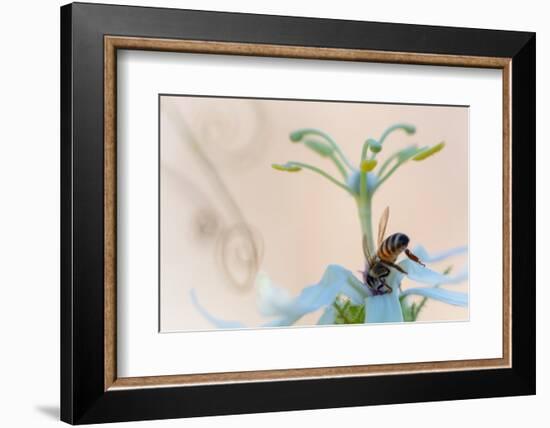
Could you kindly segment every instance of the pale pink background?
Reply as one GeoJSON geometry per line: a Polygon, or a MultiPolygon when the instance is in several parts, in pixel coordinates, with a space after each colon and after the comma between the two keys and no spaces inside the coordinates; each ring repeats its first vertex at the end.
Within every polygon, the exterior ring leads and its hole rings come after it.
{"type": "MultiPolygon", "coordinates": [[[[291,174],[272,170],[271,164],[294,160],[318,165],[338,178],[338,173],[331,163],[298,144],[291,143],[288,136],[291,131],[306,127],[322,129],[335,139],[352,162],[358,163],[363,142],[369,137],[378,138],[387,127],[398,122],[416,125],[417,131],[412,137],[398,131],[388,137],[378,158],[382,161],[395,151],[411,144],[430,145],[445,141],[446,145],[442,152],[422,162],[409,162],[385,183],[374,199],[374,230],[385,205],[392,209],[387,233],[404,232],[411,238],[411,248],[420,243],[430,250],[436,251],[468,243],[468,109],[463,107],[421,106],[357,103],[315,102],[162,96],[161,101],[161,135],[160,148],[161,208],[160,212],[161,256],[160,313],[161,331],[213,329],[191,304],[190,291],[193,287],[200,301],[212,314],[224,319],[239,320],[254,328],[266,320],[258,314],[254,286],[239,290],[229,281],[220,266],[218,249],[224,229],[244,220],[254,232],[255,239],[263,250],[260,269],[267,272],[274,281],[295,295],[305,286],[318,282],[328,264],[339,264],[353,271],[363,269],[360,228],[355,202],[349,195],[321,177],[307,171],[291,174]]],[[[468,309],[429,301],[418,319],[424,321],[468,320],[468,309]]],[[[457,271],[467,260],[466,255],[431,267],[440,271],[453,264],[457,271]]],[[[319,317],[318,313],[303,317],[299,324],[314,324],[319,317]]],[[[237,238],[231,247],[238,262],[240,244],[237,238]]],[[[231,264],[241,278],[246,271],[236,262],[231,264]]],[[[468,291],[467,282],[453,289],[468,291]]]]}

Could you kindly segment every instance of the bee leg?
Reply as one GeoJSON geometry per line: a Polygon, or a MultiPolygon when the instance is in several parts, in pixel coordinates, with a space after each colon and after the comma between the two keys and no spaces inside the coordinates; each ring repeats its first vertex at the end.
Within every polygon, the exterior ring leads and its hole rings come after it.
{"type": "Polygon", "coordinates": [[[402,268],[398,265],[394,263],[387,261],[383,261],[383,263],[390,267],[391,267],[406,275],[407,275],[407,272],[402,268]]]}
{"type": "Polygon", "coordinates": [[[407,249],[405,249],[405,253],[408,258],[421,265],[425,267],[425,264],[420,261],[420,259],[409,250],[407,249]]]}
{"type": "Polygon", "coordinates": [[[381,291],[381,288],[384,287],[386,288],[386,293],[392,293],[393,290],[392,289],[385,281],[382,281],[380,285],[377,287],[377,291],[381,291]]]}

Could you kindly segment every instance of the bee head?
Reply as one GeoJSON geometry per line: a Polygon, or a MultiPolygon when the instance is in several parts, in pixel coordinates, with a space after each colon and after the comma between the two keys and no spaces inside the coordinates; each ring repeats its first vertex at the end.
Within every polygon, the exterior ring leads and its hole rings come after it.
{"type": "Polygon", "coordinates": [[[408,245],[410,240],[409,240],[408,236],[404,234],[400,234],[398,237],[397,242],[397,244],[400,249],[400,250],[404,250],[408,245]]]}

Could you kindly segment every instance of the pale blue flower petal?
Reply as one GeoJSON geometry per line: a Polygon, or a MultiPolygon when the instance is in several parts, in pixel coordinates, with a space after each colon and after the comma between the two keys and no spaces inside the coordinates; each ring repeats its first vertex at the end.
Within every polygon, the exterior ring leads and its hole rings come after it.
{"type": "MultiPolygon", "coordinates": [[[[358,170],[354,170],[348,177],[347,182],[348,187],[356,194],[359,195],[360,189],[360,173],[358,170]]],[[[367,190],[371,191],[375,188],[378,183],[379,179],[375,173],[369,172],[366,176],[367,190]]]]}
{"type": "Polygon", "coordinates": [[[334,323],[336,316],[336,311],[333,305],[331,305],[327,307],[318,321],[317,325],[329,325],[334,324],[334,323]]]}
{"type": "Polygon", "coordinates": [[[390,288],[394,291],[396,290],[399,291],[399,289],[401,282],[405,276],[404,274],[393,268],[390,268],[390,273],[388,277],[386,278],[386,282],[390,288]]]}
{"type": "Polygon", "coordinates": [[[429,298],[443,302],[451,305],[460,306],[464,307],[468,305],[468,294],[460,292],[452,291],[441,288],[429,287],[424,288],[414,288],[408,289],[401,294],[404,295],[417,295],[429,298]]]}
{"type": "Polygon", "coordinates": [[[190,293],[192,302],[195,307],[201,314],[207,320],[216,327],[220,329],[234,329],[247,328],[244,324],[238,321],[225,320],[215,317],[208,312],[199,302],[194,289],[191,289],[190,293]]]}
{"type": "Polygon", "coordinates": [[[302,308],[314,308],[316,310],[325,305],[332,304],[337,295],[341,293],[347,296],[354,303],[361,303],[365,297],[366,289],[362,283],[348,270],[338,265],[329,265],[326,269],[319,283],[308,287],[304,288],[299,296],[295,299],[295,306],[302,308]]]}
{"type": "Polygon", "coordinates": [[[434,271],[419,264],[409,259],[406,259],[398,263],[407,273],[407,277],[413,281],[422,283],[434,286],[444,284],[456,284],[464,281],[467,277],[467,271],[462,272],[457,275],[447,275],[434,271]]]}
{"type": "MultiPolygon", "coordinates": [[[[353,303],[360,304],[363,302],[367,294],[366,287],[349,270],[337,265],[329,265],[319,283],[304,288],[298,296],[290,301],[280,300],[277,305],[262,301],[261,305],[270,308],[272,314],[276,314],[281,316],[281,318],[267,323],[266,326],[280,326],[293,324],[304,315],[329,305],[333,303],[338,294],[342,294],[348,297],[353,303]]],[[[279,293],[272,290],[264,296],[270,295],[280,297],[279,293]]],[[[271,284],[269,287],[276,287],[271,284]]]]}
{"type": "Polygon", "coordinates": [[[403,317],[401,305],[399,299],[400,293],[399,286],[404,276],[403,274],[395,269],[390,269],[390,275],[386,278],[386,282],[393,292],[380,295],[368,297],[365,302],[365,310],[366,312],[365,323],[403,322],[403,317]]]}
{"type": "Polygon", "coordinates": [[[378,184],[379,180],[378,176],[374,173],[370,172],[371,173],[367,173],[366,179],[367,177],[367,189],[371,192],[378,184]]]}
{"type": "Polygon", "coordinates": [[[343,294],[349,298],[353,304],[362,304],[366,296],[370,295],[370,291],[366,285],[353,274],[348,271],[346,283],[342,285],[341,294],[343,294]]]}
{"type": "Polygon", "coordinates": [[[463,267],[458,273],[451,277],[452,278],[451,282],[447,281],[446,284],[450,285],[454,284],[458,284],[468,279],[469,273],[468,269],[468,265],[467,264],[463,266],[463,267]]]}
{"type": "Polygon", "coordinates": [[[256,281],[258,311],[264,316],[276,316],[285,313],[288,307],[294,303],[292,297],[288,291],[273,284],[268,275],[264,272],[259,272],[256,281]]]}
{"type": "Polygon", "coordinates": [[[365,322],[368,323],[403,322],[403,316],[399,298],[399,293],[397,290],[393,292],[381,295],[368,297],[365,302],[366,317],[365,322]]]}
{"type": "Polygon", "coordinates": [[[422,245],[418,245],[413,249],[413,253],[424,263],[434,263],[442,261],[448,258],[453,256],[462,254],[468,251],[468,246],[461,246],[438,252],[428,253],[422,245]]]}

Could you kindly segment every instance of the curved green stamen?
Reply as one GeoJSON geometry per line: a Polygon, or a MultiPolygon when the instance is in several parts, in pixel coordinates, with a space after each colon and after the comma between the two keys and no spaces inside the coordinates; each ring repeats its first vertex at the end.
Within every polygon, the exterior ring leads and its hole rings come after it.
{"type": "Polygon", "coordinates": [[[355,197],[355,195],[351,189],[346,185],[335,178],[321,169],[306,163],[290,161],[283,165],[277,164],[273,164],[272,167],[278,170],[290,172],[296,172],[302,169],[306,169],[314,172],[324,177],[341,188],[347,191],[351,195],[355,197]]]}
{"type": "MultiPolygon", "coordinates": [[[[404,155],[402,152],[398,152],[397,161],[393,167],[389,170],[387,174],[380,179],[375,188],[375,189],[381,186],[399,167],[405,163],[419,152],[417,151],[413,152],[410,152],[404,155]]],[[[381,173],[383,170],[383,168],[381,168],[381,173]]],[[[380,173],[379,177],[382,174],[380,173]]],[[[383,167],[386,166],[385,164],[383,167]]]]}
{"type": "Polygon", "coordinates": [[[438,144],[423,150],[415,156],[412,159],[416,161],[421,161],[431,156],[440,151],[444,148],[445,144],[446,143],[442,142],[438,144]]]}
{"type": "Polygon", "coordinates": [[[327,157],[331,159],[345,180],[346,178],[347,180],[348,174],[344,166],[341,162],[334,154],[335,150],[333,146],[323,142],[315,140],[308,140],[310,139],[302,141],[304,145],[319,155],[323,157],[327,157]]]}
{"type": "Polygon", "coordinates": [[[295,165],[293,165],[288,163],[286,164],[273,164],[271,165],[273,169],[280,171],[289,172],[297,172],[301,171],[301,168],[295,165]]]}
{"type": "Polygon", "coordinates": [[[302,140],[306,135],[316,135],[321,137],[329,143],[342,160],[350,169],[354,168],[353,164],[349,161],[342,151],[338,144],[327,134],[317,129],[311,128],[306,128],[295,131],[290,134],[290,139],[294,142],[298,142],[302,140]]]}
{"type": "Polygon", "coordinates": [[[383,144],[383,143],[388,136],[393,132],[398,130],[402,130],[406,132],[407,134],[411,135],[415,133],[416,132],[416,128],[412,125],[406,124],[395,124],[386,129],[382,135],[379,140],[379,144],[383,144]]]}
{"type": "Polygon", "coordinates": [[[323,157],[330,157],[334,152],[334,148],[328,144],[319,141],[313,140],[309,140],[303,140],[303,144],[312,150],[316,153],[323,157]]]}
{"type": "Polygon", "coordinates": [[[420,149],[415,145],[408,147],[393,154],[383,163],[379,170],[378,175],[379,177],[382,176],[385,171],[392,162],[396,159],[401,160],[405,160],[414,155],[418,153],[424,149],[420,149]]]}

